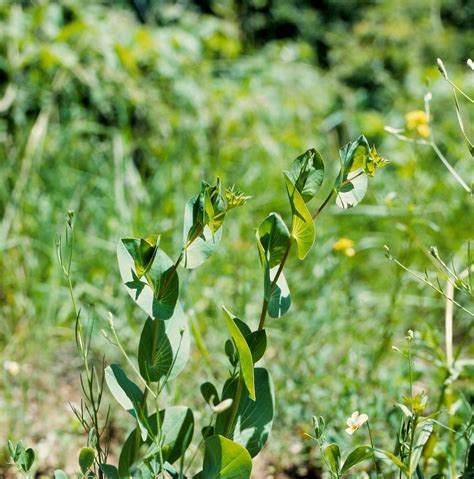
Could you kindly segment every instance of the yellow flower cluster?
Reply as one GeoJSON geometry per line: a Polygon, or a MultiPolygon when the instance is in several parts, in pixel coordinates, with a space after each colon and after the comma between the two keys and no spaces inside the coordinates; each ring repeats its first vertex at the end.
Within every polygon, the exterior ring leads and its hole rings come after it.
{"type": "Polygon", "coordinates": [[[337,252],[340,252],[344,254],[349,257],[355,256],[354,242],[353,240],[346,238],[340,238],[333,246],[333,250],[337,252]]]}
{"type": "Polygon", "coordinates": [[[421,110],[415,110],[417,111],[412,111],[406,114],[406,121],[407,129],[412,131],[416,131],[421,137],[426,138],[430,137],[430,129],[428,123],[428,118],[426,112],[421,110]]]}

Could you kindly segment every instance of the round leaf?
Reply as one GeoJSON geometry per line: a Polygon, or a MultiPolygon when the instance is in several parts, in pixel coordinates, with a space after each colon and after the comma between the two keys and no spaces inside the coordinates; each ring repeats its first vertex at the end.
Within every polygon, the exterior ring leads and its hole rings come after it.
{"type": "Polygon", "coordinates": [[[79,465],[81,470],[83,474],[86,474],[93,464],[94,463],[95,453],[94,449],[89,447],[86,447],[81,449],[79,456],[79,465]]]}

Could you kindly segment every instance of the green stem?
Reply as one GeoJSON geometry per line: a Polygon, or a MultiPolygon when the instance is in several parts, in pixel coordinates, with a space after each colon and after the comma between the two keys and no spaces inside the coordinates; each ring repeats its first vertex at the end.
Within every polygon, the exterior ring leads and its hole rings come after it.
{"type": "Polygon", "coordinates": [[[318,209],[312,216],[313,220],[317,218],[328,204],[332,197],[335,192],[334,187],[330,192],[327,197],[318,209]]]}
{"type": "Polygon", "coordinates": [[[367,422],[367,426],[369,437],[370,442],[372,449],[372,456],[374,467],[376,472],[376,476],[377,478],[379,477],[379,473],[378,466],[376,460],[374,449],[374,444],[370,427],[369,423],[369,419],[367,422]]]}
{"type": "Polygon", "coordinates": [[[244,382],[243,384],[242,374],[240,370],[238,378],[236,393],[234,397],[234,401],[233,401],[231,414],[225,430],[225,437],[229,438],[233,431],[234,425],[237,415],[240,402],[242,395],[244,382]]]}
{"type": "MultiPolygon", "coordinates": [[[[284,254],[276,274],[270,286],[270,290],[269,295],[271,295],[276,284],[283,270],[285,264],[288,258],[291,247],[292,242],[290,238],[290,240],[284,254]]],[[[262,309],[261,311],[258,329],[259,331],[263,329],[265,321],[269,303],[268,299],[264,298],[262,305],[262,309]]]]}

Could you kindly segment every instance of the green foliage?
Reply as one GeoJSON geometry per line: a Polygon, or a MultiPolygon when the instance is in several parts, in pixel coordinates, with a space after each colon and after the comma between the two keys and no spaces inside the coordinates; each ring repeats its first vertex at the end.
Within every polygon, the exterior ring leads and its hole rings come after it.
{"type": "Polygon", "coordinates": [[[252,464],[250,456],[246,449],[238,444],[222,436],[213,436],[206,439],[205,444],[205,452],[203,468],[202,479],[219,479],[242,478],[250,477],[250,473],[252,468],[252,464]]]}
{"type": "MultiPolygon", "coordinates": [[[[248,321],[249,330],[242,333],[255,361],[270,369],[278,394],[278,412],[267,456],[277,472],[289,466],[289,448],[294,462],[320,463],[322,457],[311,455],[300,434],[315,403],[327,417],[332,436],[344,456],[352,447],[338,425],[355,405],[369,412],[379,445],[390,444],[399,431],[398,415],[390,407],[406,372],[390,351],[399,332],[419,324],[419,353],[424,359],[413,374],[418,388],[421,372],[433,411],[438,400],[443,406],[436,423],[419,462],[424,474],[467,472],[472,368],[463,361],[471,357],[470,278],[458,276],[473,261],[467,245],[472,236],[470,195],[459,195],[459,186],[471,191],[469,100],[457,90],[453,109],[451,87],[436,69],[436,56],[443,58],[448,79],[471,94],[472,72],[462,66],[473,50],[472,36],[467,33],[473,19],[471,6],[462,0],[382,2],[326,1],[319,5],[281,1],[224,3],[86,2],[69,1],[5,2],[0,7],[0,220],[0,341],[1,397],[0,429],[9,437],[24,437],[33,445],[46,427],[61,445],[95,448],[94,475],[114,473],[107,461],[108,422],[113,431],[111,449],[115,458],[124,431],[136,426],[135,420],[113,405],[108,416],[109,393],[102,394],[102,358],[117,363],[120,352],[96,332],[105,327],[108,310],[116,314],[116,325],[132,363],[122,367],[147,397],[148,408],[154,407],[156,388],[161,389],[160,402],[186,403],[194,410],[205,405],[196,390],[207,377],[217,385],[238,373],[238,354],[223,323],[219,305],[223,302],[248,321]],[[281,251],[274,266],[263,266],[263,289],[251,232],[270,211],[278,211],[292,232],[280,171],[285,168],[309,211],[317,220],[315,246],[297,269],[292,263],[294,237],[284,273],[281,251]],[[357,209],[334,209],[319,222],[318,207],[329,195],[344,207],[359,200],[378,160],[373,147],[361,157],[364,174],[354,179],[351,171],[336,195],[333,184],[338,175],[337,149],[361,132],[393,161],[357,209]],[[383,259],[383,243],[413,272],[432,271],[430,283],[443,291],[449,277],[457,287],[455,313],[453,364],[446,361],[441,329],[444,299],[383,259]],[[245,203],[249,197],[218,182],[204,186],[202,222],[210,223],[186,249],[193,208],[181,229],[182,207],[203,178],[216,174],[225,182],[235,179],[255,199],[222,227],[222,215],[245,203]],[[61,282],[53,250],[54,238],[65,209],[75,209],[79,228],[74,266],[61,282]],[[118,284],[112,251],[120,235],[137,237],[124,254],[129,293],[147,313],[141,315],[118,284]],[[157,282],[167,286],[162,291],[145,278],[158,250],[175,260],[183,256],[172,279],[180,275],[179,292],[158,268],[157,282]],[[409,130],[405,113],[420,109],[427,84],[433,95],[424,129],[409,130]],[[76,365],[70,345],[76,339],[82,361],[83,408],[68,372],[76,365]],[[412,142],[404,143],[383,132],[386,123],[404,129],[412,142]],[[325,182],[316,149],[312,159],[317,171],[307,168],[315,143],[325,155],[325,182]],[[259,294],[268,302],[263,320],[266,329],[257,330],[259,294]],[[321,187],[310,204],[301,184],[309,178],[308,192],[321,187]],[[67,401],[75,405],[76,418],[62,412],[67,401]],[[150,320],[158,324],[156,345],[150,337],[150,320]],[[131,7],[148,9],[140,22],[131,7]],[[436,244],[444,267],[429,251],[436,244]],[[218,354],[225,343],[232,360],[218,354]],[[439,153],[452,165],[448,176],[439,153]],[[286,160],[304,152],[292,167],[286,160]],[[68,304],[70,286],[74,291],[74,306],[68,304]],[[286,321],[265,321],[265,316],[280,317],[286,321]],[[149,393],[140,377],[153,383],[149,393]],[[88,444],[76,432],[83,427],[88,444]],[[180,267],[195,269],[188,277],[180,267]]],[[[44,438],[51,451],[46,468],[55,462],[71,476],[78,454],[64,454],[44,438]]],[[[231,411],[210,411],[214,418],[196,414],[199,430],[231,411]]],[[[154,471],[162,467],[155,456],[147,462],[154,471]]],[[[1,473],[9,474],[9,465],[0,464],[1,473]]],[[[61,266],[68,270],[66,253],[61,266]]]]}

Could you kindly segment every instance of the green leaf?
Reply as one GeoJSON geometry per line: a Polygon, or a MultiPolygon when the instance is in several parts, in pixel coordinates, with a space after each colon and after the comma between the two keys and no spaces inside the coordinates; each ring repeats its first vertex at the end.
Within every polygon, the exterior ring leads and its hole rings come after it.
{"type": "Polygon", "coordinates": [[[334,187],[336,194],[336,205],[343,209],[347,209],[355,206],[362,200],[366,193],[368,184],[368,178],[365,171],[369,157],[370,149],[367,140],[362,134],[358,139],[345,145],[340,151],[341,165],[341,169],[335,183],[334,187]]]}
{"type": "Polygon", "coordinates": [[[251,351],[241,331],[237,325],[233,314],[228,311],[224,306],[223,309],[227,325],[233,339],[239,355],[240,369],[245,385],[252,400],[255,400],[254,370],[251,351]]]}
{"type": "Polygon", "coordinates": [[[382,449],[374,448],[375,453],[380,457],[381,456],[387,458],[393,462],[400,470],[406,474],[409,472],[408,467],[400,461],[400,459],[390,452],[382,449]]]}
{"type": "Polygon", "coordinates": [[[240,445],[222,436],[218,435],[207,438],[205,442],[205,449],[203,466],[202,479],[249,479],[252,468],[252,460],[247,450],[240,445]]]}
{"type": "Polygon", "coordinates": [[[293,185],[295,185],[297,189],[306,203],[312,199],[318,191],[324,179],[324,162],[321,155],[316,149],[312,148],[296,158],[293,163],[290,171],[286,172],[293,185]]]}
{"type": "Polygon", "coordinates": [[[251,333],[247,336],[245,338],[250,349],[252,355],[253,363],[257,363],[263,356],[265,352],[267,345],[267,341],[266,332],[263,328],[262,330],[255,331],[251,333]]]}
{"type": "Polygon", "coordinates": [[[354,466],[366,460],[371,458],[373,453],[371,448],[368,446],[360,446],[351,451],[344,462],[340,472],[343,474],[347,472],[354,466]]]}
{"type": "Polygon", "coordinates": [[[142,423],[143,417],[146,417],[146,405],[144,412],[142,409],[143,393],[137,385],[127,377],[125,373],[120,366],[116,364],[112,364],[105,369],[105,379],[110,391],[118,403],[127,411],[138,420],[141,430],[142,437],[146,438],[147,432],[146,428],[142,423]]]}
{"type": "Polygon", "coordinates": [[[324,450],[325,455],[332,472],[335,474],[339,474],[340,468],[340,462],[341,458],[339,446],[334,443],[328,445],[324,450]]]}
{"type": "Polygon", "coordinates": [[[201,384],[200,389],[202,395],[204,399],[207,404],[216,406],[220,402],[219,397],[219,395],[215,386],[210,382],[205,382],[201,384]]]}
{"type": "Polygon", "coordinates": [[[160,236],[154,236],[140,239],[132,238],[127,238],[121,239],[125,248],[134,261],[135,269],[139,279],[148,271],[152,263],[160,241],[160,236]]]}
{"type": "MultiPolygon", "coordinates": [[[[164,458],[171,464],[180,458],[186,451],[192,439],[194,428],[194,420],[192,412],[189,408],[182,406],[174,406],[160,411],[160,416],[162,447],[164,458]]],[[[142,440],[136,428],[131,432],[124,444],[119,459],[119,471],[120,477],[126,477],[130,475],[137,456],[137,444],[139,448],[146,443],[149,446],[147,456],[153,455],[159,451],[159,447],[153,439],[157,437],[158,431],[157,413],[148,417],[147,422],[150,431],[146,440],[142,440]]]]}
{"type": "Polygon", "coordinates": [[[206,223],[209,227],[213,235],[220,229],[224,221],[226,210],[226,200],[224,195],[222,193],[220,178],[218,178],[215,186],[206,187],[204,195],[204,203],[206,215],[206,223]]]}
{"type": "Polygon", "coordinates": [[[19,458],[17,462],[19,464],[23,471],[28,472],[31,468],[34,462],[35,458],[35,453],[33,449],[31,448],[27,448],[27,449],[23,451],[19,458]]]}
{"type": "Polygon", "coordinates": [[[79,465],[82,473],[85,475],[89,469],[90,469],[94,462],[95,457],[95,453],[94,449],[89,447],[86,447],[81,449],[79,456],[79,465]]]}
{"type": "Polygon", "coordinates": [[[282,219],[281,216],[276,213],[270,213],[262,222],[259,226],[256,233],[262,264],[265,268],[267,265],[272,268],[280,264],[287,250],[290,240],[290,234],[286,225],[282,219]]]}
{"type": "Polygon", "coordinates": [[[423,449],[431,434],[433,430],[433,421],[429,420],[418,425],[415,431],[415,435],[414,444],[413,448],[411,452],[410,469],[410,474],[414,474],[415,471],[419,463],[423,449]]]}
{"type": "Polygon", "coordinates": [[[298,258],[302,260],[307,255],[313,244],[315,239],[315,229],[313,220],[309,211],[304,201],[299,192],[295,187],[289,177],[285,173],[285,179],[287,191],[291,206],[292,212],[292,216],[291,237],[295,239],[297,246],[298,258]]]}
{"type": "Polygon", "coordinates": [[[100,469],[105,475],[107,479],[120,479],[119,473],[117,468],[115,466],[106,464],[100,464],[100,469]]]}
{"type": "Polygon", "coordinates": [[[186,204],[184,214],[183,237],[183,247],[184,257],[183,266],[189,269],[193,269],[203,264],[214,252],[217,248],[220,242],[222,234],[222,224],[225,212],[222,212],[222,204],[225,204],[225,200],[220,189],[220,181],[214,188],[205,182],[202,182],[200,193],[191,198],[186,204]]]}
{"type": "Polygon", "coordinates": [[[179,294],[179,279],[173,261],[160,249],[156,252],[154,260],[149,270],[149,276],[154,293],[153,305],[152,307],[153,317],[165,320],[172,318],[179,294]]]}
{"type": "Polygon", "coordinates": [[[269,271],[268,277],[266,274],[264,285],[264,289],[265,297],[268,301],[268,313],[271,318],[280,318],[288,311],[291,305],[291,297],[289,288],[283,272],[281,272],[276,284],[271,289],[271,285],[279,267],[276,267],[269,271]]]}
{"type": "Polygon", "coordinates": [[[130,254],[125,245],[126,241],[140,241],[131,239],[122,239],[118,242],[117,251],[117,257],[121,276],[129,294],[140,307],[151,317],[163,319],[169,319],[173,314],[177,301],[179,293],[179,280],[172,261],[161,249],[157,248],[153,256],[153,262],[147,266],[146,272],[141,278],[135,268],[135,263],[133,258],[130,254]]]}
{"type": "Polygon", "coordinates": [[[189,358],[190,350],[190,335],[186,317],[183,312],[179,302],[173,316],[170,320],[153,319],[149,316],[144,325],[140,339],[138,351],[138,360],[140,373],[144,379],[155,382],[167,377],[170,381],[177,377],[179,373],[183,370],[189,358]],[[155,346],[153,349],[154,339],[154,326],[156,320],[158,324],[155,346]]]}
{"type": "Polygon", "coordinates": [[[55,470],[54,473],[54,479],[68,479],[68,477],[66,473],[64,471],[60,470],[55,470]]]}
{"type": "MultiPolygon", "coordinates": [[[[267,441],[273,425],[275,397],[273,382],[269,373],[265,368],[255,368],[256,401],[252,401],[248,396],[242,396],[239,405],[233,433],[233,440],[246,448],[252,457],[256,457],[267,441]]],[[[217,434],[224,434],[231,412],[232,411],[228,410],[217,416],[215,430],[217,434]]],[[[222,400],[235,397],[236,385],[237,381],[234,379],[229,379],[223,387],[222,400]]]]}

